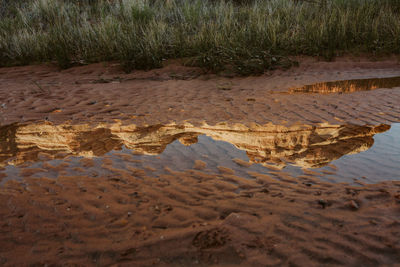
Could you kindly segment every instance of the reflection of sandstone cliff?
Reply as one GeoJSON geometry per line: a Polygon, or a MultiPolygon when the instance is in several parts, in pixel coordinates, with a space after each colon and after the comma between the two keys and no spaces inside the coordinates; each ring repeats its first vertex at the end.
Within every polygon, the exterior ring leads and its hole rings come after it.
{"type": "Polygon", "coordinates": [[[386,131],[391,127],[387,125],[382,125],[376,127],[356,126],[320,127],[315,128],[310,131],[299,132],[286,135],[283,139],[278,138],[278,141],[272,149],[256,150],[252,152],[248,151],[247,153],[251,161],[255,162],[266,163],[271,162],[280,167],[285,167],[284,161],[288,161],[297,166],[307,168],[314,168],[321,167],[345,155],[349,155],[359,153],[365,151],[371,147],[374,142],[373,138],[374,134],[386,131]],[[286,143],[280,140],[290,140],[286,143]]]}
{"type": "Polygon", "coordinates": [[[3,162],[11,158],[10,164],[20,164],[27,161],[35,161],[39,159],[41,153],[55,158],[60,157],[64,157],[67,155],[92,156],[99,156],[113,149],[119,149],[122,147],[121,140],[112,134],[110,129],[104,128],[90,129],[86,125],[70,126],[66,125],[54,126],[48,123],[32,124],[20,125],[14,124],[0,128],[0,166],[8,165],[3,162]]]}
{"type": "Polygon", "coordinates": [[[319,83],[308,85],[298,88],[291,88],[290,91],[292,93],[300,92],[309,93],[334,93],[341,92],[348,93],[352,92],[361,91],[373,90],[379,88],[387,88],[400,87],[400,77],[391,77],[389,78],[383,78],[363,79],[359,79],[340,81],[319,83]]]}
{"type": "Polygon", "coordinates": [[[367,150],[374,144],[373,135],[386,131],[391,127],[389,125],[371,126],[358,126],[354,125],[344,126],[327,125],[315,127],[311,126],[296,126],[288,127],[273,125],[263,127],[258,127],[251,131],[238,131],[226,129],[202,129],[202,133],[208,135],[214,139],[228,142],[234,145],[239,149],[246,151],[251,162],[266,164],[272,163],[277,167],[283,168],[287,161],[300,167],[311,168],[321,167],[336,159],[348,154],[355,154],[367,150]]]}
{"type": "Polygon", "coordinates": [[[262,163],[273,163],[279,167],[285,166],[285,161],[289,161],[296,165],[310,168],[322,166],[344,155],[356,153],[367,150],[374,142],[373,135],[387,130],[391,127],[387,125],[374,126],[347,126],[325,125],[316,127],[303,125],[287,127],[276,125],[255,126],[251,128],[240,125],[228,126],[224,124],[209,126],[195,127],[191,125],[157,125],[148,127],[124,126],[117,124],[107,126],[101,125],[94,127],[87,125],[55,125],[45,123],[14,125],[0,127],[0,166],[10,164],[20,164],[27,161],[35,161],[40,159],[40,153],[44,153],[53,158],[59,158],[68,155],[82,156],[86,157],[103,155],[112,150],[120,150],[123,145],[140,153],[154,155],[162,153],[168,144],[178,139],[184,145],[196,144],[198,135],[207,135],[214,139],[231,143],[239,149],[246,151],[250,161],[262,163]]]}

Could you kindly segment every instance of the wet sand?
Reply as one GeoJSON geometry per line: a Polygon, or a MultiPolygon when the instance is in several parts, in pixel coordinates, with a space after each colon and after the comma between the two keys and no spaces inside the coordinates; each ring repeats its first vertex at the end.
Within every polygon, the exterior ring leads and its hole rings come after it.
{"type": "Polygon", "coordinates": [[[97,64],[73,68],[61,71],[49,66],[35,66],[4,68],[0,69],[0,124],[4,125],[12,123],[33,120],[48,120],[58,123],[85,121],[104,123],[119,119],[128,124],[147,125],[189,122],[196,124],[207,122],[210,126],[220,122],[251,124],[264,124],[270,122],[276,124],[291,124],[295,123],[310,124],[325,122],[333,124],[356,124],[361,125],[397,122],[400,115],[400,91],[394,88],[369,91],[358,91],[353,93],[315,94],[289,93],[290,89],[320,82],[343,80],[400,76],[399,63],[395,60],[374,62],[364,61],[355,62],[350,59],[339,59],[335,62],[315,62],[307,59],[299,67],[275,72],[260,77],[232,78],[218,77],[210,74],[202,75],[201,70],[173,65],[147,72],[134,72],[126,75],[114,64],[97,64]]]}
{"type": "MultiPolygon", "coordinates": [[[[374,134],[387,131],[392,123],[400,121],[400,88],[396,87],[360,91],[354,86],[353,92],[314,93],[292,92],[291,88],[338,80],[380,78],[400,76],[400,64],[394,59],[376,62],[343,58],[329,63],[305,59],[299,67],[284,71],[279,70],[259,77],[230,78],[201,73],[199,69],[170,65],[157,70],[124,74],[114,64],[97,64],[58,71],[52,66],[31,66],[0,69],[0,178],[3,182],[0,189],[0,264],[6,266],[45,264],[120,266],[253,266],[286,265],[297,266],[334,265],[369,266],[385,265],[390,266],[400,263],[400,181],[388,181],[371,184],[356,184],[325,182],[315,176],[310,168],[319,164],[329,164],[330,159],[365,150],[372,146],[374,134]],[[211,162],[193,158],[193,166],[185,170],[176,170],[165,165],[162,173],[156,173],[154,166],[118,167],[106,153],[124,146],[135,153],[157,155],[175,139],[185,146],[197,143],[199,133],[230,143],[248,153],[250,161],[235,158],[231,161],[241,168],[248,168],[267,159],[276,163],[271,169],[272,175],[249,170],[245,178],[232,167],[215,160],[216,170],[209,172],[211,162]],[[295,177],[281,170],[287,160],[305,165],[305,174],[295,177]],[[17,177],[8,177],[5,171],[11,163],[23,171],[17,177]],[[92,174],[88,173],[98,162],[109,172],[92,174]],[[74,165],[73,157],[80,157],[79,165],[74,165]],[[57,165],[50,164],[50,160],[59,160],[57,165]],[[57,173],[57,178],[51,178],[49,173],[57,173]],[[330,154],[322,153],[327,146],[330,154]],[[75,172],[65,171],[72,166],[75,172]]],[[[133,157],[120,153],[121,161],[136,161],[133,157]]]]}

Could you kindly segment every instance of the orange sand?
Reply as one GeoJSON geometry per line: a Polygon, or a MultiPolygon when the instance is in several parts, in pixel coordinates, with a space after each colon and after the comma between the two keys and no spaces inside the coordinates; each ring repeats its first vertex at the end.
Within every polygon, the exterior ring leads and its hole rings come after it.
{"type": "MultiPolygon", "coordinates": [[[[362,266],[392,265],[400,263],[400,182],[385,182],[373,185],[354,186],[322,182],[311,175],[295,179],[283,173],[281,181],[256,173],[249,173],[254,179],[244,179],[235,175],[229,168],[220,165],[218,174],[213,175],[203,172],[204,162],[197,161],[193,169],[183,172],[168,170],[158,178],[149,176],[142,170],[113,169],[113,175],[108,177],[64,176],[57,179],[33,178],[27,172],[24,181],[7,181],[0,189],[0,266],[48,265],[149,266],[258,266],[281,265],[302,266],[341,265],[362,266]]],[[[400,118],[400,88],[356,92],[349,94],[290,94],[288,89],[318,82],[379,77],[400,76],[400,66],[396,60],[370,62],[366,60],[339,59],[330,63],[307,60],[298,68],[270,73],[260,77],[226,78],[202,73],[199,69],[171,66],[147,72],[121,73],[116,65],[97,64],[60,71],[48,66],[31,66],[0,69],[0,125],[39,120],[49,120],[55,124],[114,123],[141,126],[190,123],[196,127],[204,123],[213,126],[221,122],[231,125],[238,123],[255,128],[271,123],[288,127],[303,124],[311,126],[326,123],[333,125],[376,125],[398,122],[400,118]]],[[[188,144],[195,142],[196,135],[179,135],[181,143],[188,144]]],[[[81,161],[84,166],[91,166],[92,160],[88,158],[81,161]]],[[[236,159],[236,163],[246,167],[246,163],[236,159]]],[[[108,165],[106,157],[103,164],[108,165]]]]}

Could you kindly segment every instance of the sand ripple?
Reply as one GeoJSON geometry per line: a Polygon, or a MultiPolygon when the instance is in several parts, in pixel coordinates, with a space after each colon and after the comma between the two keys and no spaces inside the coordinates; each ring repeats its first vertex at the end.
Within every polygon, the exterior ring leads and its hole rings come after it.
{"type": "MultiPolygon", "coordinates": [[[[91,123],[118,123],[127,127],[133,124],[140,128],[189,123],[195,128],[206,122],[213,127],[223,120],[226,127],[240,123],[245,127],[253,128],[270,123],[284,127],[307,124],[313,129],[322,123],[333,125],[376,125],[365,130],[367,139],[371,141],[375,126],[400,121],[400,90],[395,88],[340,94],[287,94],[289,89],[319,82],[380,77],[400,76],[398,61],[373,62],[339,59],[332,63],[306,61],[299,67],[285,72],[277,71],[263,76],[231,79],[203,74],[199,70],[173,66],[147,72],[121,73],[115,65],[96,64],[59,71],[47,66],[0,68],[0,112],[1,138],[15,137],[15,128],[4,125],[42,120],[65,132],[46,144],[59,149],[54,153],[41,153],[50,147],[37,146],[33,156],[44,164],[24,168],[19,180],[7,179],[0,189],[0,265],[9,266],[40,265],[64,265],[173,266],[199,266],[340,265],[361,266],[394,265],[400,263],[400,182],[392,181],[360,186],[323,182],[310,170],[296,178],[276,167],[270,167],[271,175],[249,170],[247,180],[232,167],[197,159],[185,171],[164,166],[164,171],[155,176],[155,166],[147,165],[121,152],[119,165],[106,155],[99,161],[86,155],[77,162],[61,153],[73,155],[76,151],[90,151],[92,157],[122,146],[121,139],[112,129],[97,129],[95,140],[92,134],[71,135],[63,126],[91,123]],[[62,160],[55,165],[47,163],[56,155],[62,160]],[[121,165],[130,160],[138,166],[121,165]],[[74,175],[64,171],[74,167],[74,175]],[[217,169],[216,173],[207,172],[210,167],[217,169]],[[57,179],[48,178],[56,172],[57,179]],[[64,146],[68,137],[73,141],[64,146]]],[[[193,130],[190,134],[171,135],[183,145],[195,144],[198,137],[193,130]]],[[[12,152],[18,143],[15,139],[11,146],[2,145],[2,163],[18,156],[12,152]]],[[[235,154],[232,163],[241,168],[252,168],[235,154]]],[[[38,143],[50,131],[35,134],[38,143]]],[[[158,152],[160,146],[147,147],[145,151],[158,152]]],[[[6,178],[0,171],[0,179],[6,178]]],[[[186,157],[185,151],[179,157],[186,157]]]]}

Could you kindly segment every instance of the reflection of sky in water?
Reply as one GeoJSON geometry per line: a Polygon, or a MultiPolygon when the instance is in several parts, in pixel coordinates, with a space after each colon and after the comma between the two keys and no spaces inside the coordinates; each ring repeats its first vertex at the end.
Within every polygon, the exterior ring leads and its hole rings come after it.
{"type": "MultiPolygon", "coordinates": [[[[378,134],[374,136],[374,145],[366,151],[353,155],[346,155],[337,160],[330,162],[338,168],[334,175],[328,175],[324,178],[335,181],[335,176],[359,179],[363,181],[373,182],[387,180],[400,180],[400,123],[392,124],[390,131],[378,134]]],[[[326,170],[331,169],[328,167],[325,167],[318,169],[313,170],[326,170]]]]}
{"type": "MultiPolygon", "coordinates": [[[[163,153],[156,155],[139,155],[124,147],[121,151],[112,150],[101,157],[93,157],[94,166],[83,166],[80,161],[82,157],[69,156],[64,159],[53,160],[30,163],[28,169],[40,168],[44,171],[37,171],[30,177],[44,177],[55,178],[60,176],[77,175],[82,175],[96,177],[101,176],[112,177],[116,176],[114,168],[131,173],[135,169],[144,170],[148,176],[155,177],[167,173],[166,168],[176,171],[192,170],[196,160],[201,160],[207,164],[206,168],[200,171],[208,173],[219,173],[218,166],[223,166],[232,169],[237,176],[250,178],[248,171],[256,172],[278,177],[279,173],[285,172],[294,176],[305,174],[301,168],[290,164],[285,167],[280,171],[271,170],[259,164],[254,164],[249,167],[240,166],[233,161],[234,158],[249,161],[246,152],[238,149],[233,145],[227,142],[213,140],[210,136],[200,135],[197,143],[187,146],[176,140],[167,146],[163,153]],[[68,163],[61,171],[50,167],[68,163]],[[104,161],[111,160],[111,168],[104,167],[104,161]]],[[[319,168],[311,169],[321,180],[335,182],[352,182],[355,178],[363,182],[372,183],[387,180],[400,180],[400,124],[393,124],[390,130],[374,136],[374,145],[366,151],[351,155],[345,155],[326,166],[319,168]]],[[[20,167],[8,166],[4,169],[9,177],[3,179],[2,184],[11,178],[15,179],[20,176],[20,167]]]]}

